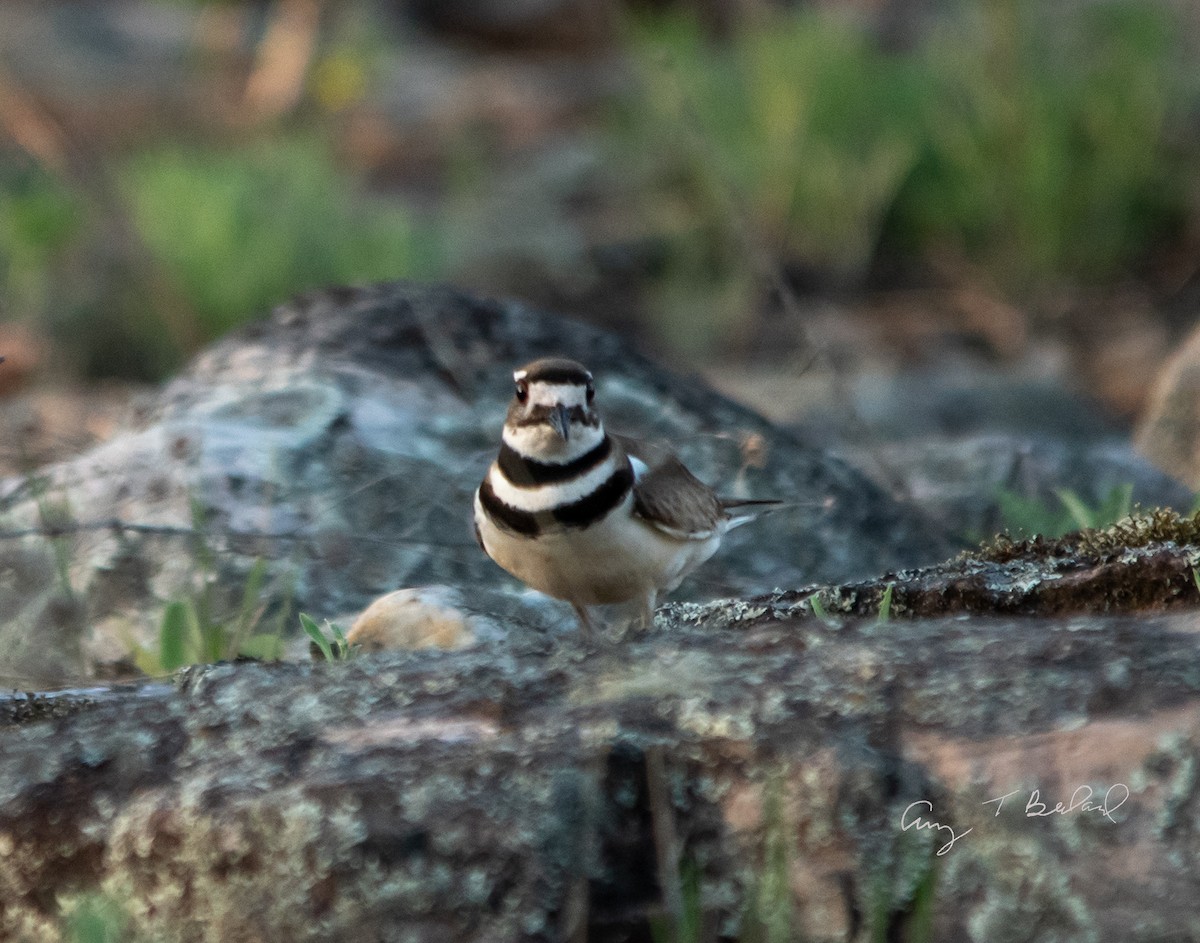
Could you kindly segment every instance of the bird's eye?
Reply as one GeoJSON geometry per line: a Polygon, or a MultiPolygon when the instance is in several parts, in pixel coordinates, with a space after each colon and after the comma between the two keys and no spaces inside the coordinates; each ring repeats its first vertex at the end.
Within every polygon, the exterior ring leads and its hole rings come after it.
{"type": "Polygon", "coordinates": [[[515,393],[517,401],[524,404],[528,398],[528,382],[523,379],[516,382],[515,393]]]}
{"type": "Polygon", "coordinates": [[[589,404],[593,402],[595,395],[595,389],[593,381],[588,381],[586,388],[586,399],[589,404]]]}

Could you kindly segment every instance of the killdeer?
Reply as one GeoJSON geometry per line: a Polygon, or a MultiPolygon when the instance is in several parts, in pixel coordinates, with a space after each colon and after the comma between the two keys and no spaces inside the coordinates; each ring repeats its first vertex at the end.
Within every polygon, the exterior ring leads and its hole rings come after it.
{"type": "Polygon", "coordinates": [[[515,393],[504,424],[499,454],[474,496],[474,518],[477,541],[492,560],[530,587],[571,604],[586,636],[593,632],[587,606],[637,601],[642,626],[649,626],[659,593],[670,591],[716,551],[725,532],[781,502],[724,500],[690,473],[678,458],[666,454],[653,459],[632,440],[607,433],[594,406],[595,388],[592,374],[576,361],[549,357],[531,363],[514,372],[515,393]]]}

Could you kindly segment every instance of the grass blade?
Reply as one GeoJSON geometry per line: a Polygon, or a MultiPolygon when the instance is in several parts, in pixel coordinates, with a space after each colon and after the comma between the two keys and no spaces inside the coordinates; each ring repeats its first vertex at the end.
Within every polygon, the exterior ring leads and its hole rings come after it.
{"type": "Polygon", "coordinates": [[[247,576],[243,589],[242,598],[234,630],[226,642],[223,657],[228,660],[234,659],[240,654],[249,634],[260,620],[263,610],[259,602],[267,571],[267,561],[261,557],[256,560],[247,576]]]}
{"type": "Polygon", "coordinates": [[[808,604],[811,612],[828,628],[838,628],[838,621],[830,615],[821,602],[818,592],[811,595],[805,600],[808,604]]]}
{"type": "Polygon", "coordinates": [[[334,654],[330,643],[321,629],[311,617],[304,613],[300,613],[299,617],[304,630],[318,647],[327,661],[334,661],[334,654]]]}
{"type": "Polygon", "coordinates": [[[1096,527],[1096,516],[1072,489],[1058,489],[1055,493],[1068,512],[1079,529],[1088,529],[1096,527]]]}
{"type": "Polygon", "coordinates": [[[188,603],[176,600],[168,604],[164,612],[160,629],[159,660],[163,670],[167,672],[173,672],[188,663],[187,651],[190,617],[188,603]]]}
{"type": "Polygon", "coordinates": [[[888,582],[881,599],[877,622],[880,624],[886,623],[890,620],[894,582],[888,582]]]}

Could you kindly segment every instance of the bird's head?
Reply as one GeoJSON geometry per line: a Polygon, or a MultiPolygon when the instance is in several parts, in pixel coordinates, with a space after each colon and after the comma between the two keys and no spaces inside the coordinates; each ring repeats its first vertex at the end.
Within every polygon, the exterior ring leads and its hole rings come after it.
{"type": "Polygon", "coordinates": [[[528,458],[549,462],[565,462],[588,452],[603,440],[604,434],[599,417],[593,406],[595,390],[592,374],[578,362],[562,358],[544,358],[531,362],[513,373],[515,389],[504,426],[504,441],[512,448],[528,458]]]}

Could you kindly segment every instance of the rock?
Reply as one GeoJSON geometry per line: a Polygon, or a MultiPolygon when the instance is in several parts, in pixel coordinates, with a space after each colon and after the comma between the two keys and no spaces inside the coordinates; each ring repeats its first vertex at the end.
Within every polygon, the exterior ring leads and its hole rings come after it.
{"type": "Polygon", "coordinates": [[[908,499],[931,517],[967,540],[978,541],[1005,529],[1034,533],[1078,528],[1083,525],[1070,514],[1062,496],[1074,494],[1089,513],[1101,513],[1120,504],[1147,508],[1168,507],[1186,512],[1196,501],[1191,489],[1145,460],[1124,437],[1104,436],[1087,440],[1031,435],[981,434],[961,437],[929,436],[862,446],[835,446],[830,451],[908,499]]]}
{"type": "Polygon", "coordinates": [[[715,385],[764,412],[805,440],[821,443],[894,494],[901,495],[965,539],[977,541],[1006,528],[1036,531],[1082,526],[1068,513],[1061,494],[1071,492],[1089,511],[1104,509],[1127,490],[1131,506],[1190,508],[1195,500],[1191,489],[1146,459],[1096,403],[1055,383],[951,366],[943,372],[913,371],[891,376],[861,376],[852,384],[852,416],[814,376],[798,377],[767,371],[751,371],[741,376],[712,375],[715,385]]]}
{"type": "Polygon", "coordinates": [[[460,594],[448,587],[422,587],[396,590],[373,601],[356,619],[347,634],[347,642],[367,652],[386,649],[459,648],[470,646],[476,641],[478,619],[463,611],[460,594]]]}
{"type": "MultiPolygon", "coordinates": [[[[52,462],[81,453],[110,437],[120,428],[126,427],[136,408],[140,388],[118,384],[107,384],[89,390],[85,397],[62,389],[40,388],[4,395],[0,403],[0,442],[19,444],[0,448],[0,476],[18,475],[52,462]]],[[[0,367],[0,375],[9,368],[7,359],[0,367]]]]}
{"type": "Polygon", "coordinates": [[[282,307],[270,318],[215,344],[163,390],[138,424],[78,458],[0,484],[0,612],[0,674],[47,684],[89,672],[128,670],[137,651],[156,648],[159,620],[168,601],[195,600],[217,619],[256,613],[261,624],[293,622],[296,607],[320,619],[360,610],[369,600],[398,587],[440,584],[460,590],[467,611],[557,628],[572,625],[568,608],[524,591],[480,552],[470,531],[471,495],[495,453],[515,365],[554,351],[584,360],[597,376],[598,402],[611,429],[670,440],[696,474],[734,496],[783,496],[797,506],[733,532],[720,552],[679,592],[682,598],[753,592],[817,581],[839,581],[944,558],[954,544],[940,527],[890,498],[857,471],[794,438],[693,380],[675,376],[599,330],[531,311],[517,303],[480,300],[447,288],[394,284],[313,294],[282,307]],[[268,567],[251,602],[259,559],[268,567]],[[133,653],[114,665],[114,650],[133,653]]]}
{"type": "Polygon", "coordinates": [[[521,941],[646,939],[673,914],[699,921],[711,939],[765,938],[770,924],[814,942],[898,938],[924,924],[923,939],[1006,941],[1197,939],[1197,791],[1194,772],[1200,735],[1200,643],[1194,616],[1097,615],[1065,619],[854,620],[832,629],[797,612],[741,624],[666,619],[654,633],[594,651],[518,627],[490,648],[384,654],[331,665],[223,665],[186,670],[174,690],[127,691],[78,703],[75,715],[0,729],[0,938],[45,943],[62,939],[59,908],[99,897],[114,915],[112,937],[186,941],[521,941]]]}
{"type": "Polygon", "coordinates": [[[754,367],[728,374],[714,369],[710,373],[713,385],[780,424],[823,443],[840,444],[865,438],[883,442],[1004,435],[1084,442],[1117,437],[1123,430],[1098,402],[1046,377],[986,366],[976,361],[951,359],[932,368],[904,369],[890,373],[883,364],[836,383],[828,370],[813,370],[803,377],[778,368],[754,367]]]}
{"type": "Polygon", "coordinates": [[[892,377],[863,376],[855,384],[855,406],[868,430],[881,440],[900,440],[933,436],[956,437],[1005,434],[1038,437],[1077,442],[1116,437],[1122,430],[1097,401],[1050,379],[1017,377],[1003,371],[959,364],[940,372],[936,369],[906,371],[892,377]]]}
{"type": "Polygon", "coordinates": [[[702,622],[710,626],[743,628],[764,621],[789,620],[814,613],[826,620],[847,616],[888,619],[894,616],[931,618],[965,613],[1064,616],[1100,612],[1157,611],[1196,606],[1200,601],[1200,514],[1185,517],[1160,508],[1148,514],[1132,515],[1105,529],[1086,529],[1051,540],[1040,536],[1016,541],[1006,536],[942,564],[829,587],[813,586],[741,599],[667,605],[658,615],[666,624],[702,622]]]}
{"type": "Polygon", "coordinates": [[[1161,370],[1154,384],[1146,411],[1139,424],[1135,439],[1138,449],[1154,463],[1194,489],[1200,490],[1200,329],[1196,329],[1161,370]]]}

